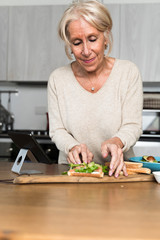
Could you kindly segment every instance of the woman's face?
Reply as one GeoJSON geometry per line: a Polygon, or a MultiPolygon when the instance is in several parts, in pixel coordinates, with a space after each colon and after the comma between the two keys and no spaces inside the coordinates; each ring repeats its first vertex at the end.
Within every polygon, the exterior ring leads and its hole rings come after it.
{"type": "Polygon", "coordinates": [[[75,57],[76,61],[82,69],[88,72],[94,72],[101,68],[103,66],[104,60],[104,54],[105,46],[107,43],[107,41],[104,36],[104,33],[99,31],[86,21],[82,18],[79,19],[74,21],[69,24],[68,29],[70,38],[71,50],[73,53],[75,57]]]}

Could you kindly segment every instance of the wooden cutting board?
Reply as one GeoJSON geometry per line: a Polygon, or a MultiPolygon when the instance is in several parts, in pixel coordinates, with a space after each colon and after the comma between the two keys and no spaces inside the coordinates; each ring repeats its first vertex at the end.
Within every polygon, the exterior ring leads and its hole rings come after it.
{"type": "Polygon", "coordinates": [[[13,182],[15,184],[25,184],[44,183],[107,183],[124,182],[128,182],[155,181],[154,177],[152,174],[148,175],[144,174],[135,174],[131,175],[128,175],[128,177],[121,175],[117,178],[113,177],[115,176],[110,177],[108,176],[104,176],[103,178],[89,177],[82,177],[63,175],[22,175],[15,178],[13,182]]]}

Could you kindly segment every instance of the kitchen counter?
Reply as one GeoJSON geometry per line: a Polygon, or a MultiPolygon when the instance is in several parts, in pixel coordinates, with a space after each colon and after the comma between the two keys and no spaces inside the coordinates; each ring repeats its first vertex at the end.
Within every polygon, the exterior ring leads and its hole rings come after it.
{"type": "MultiPolygon", "coordinates": [[[[53,239],[64,240],[95,240],[93,239],[101,240],[105,239],[118,240],[160,239],[160,217],[159,213],[160,207],[160,185],[155,182],[114,183],[91,183],[87,184],[77,183],[64,184],[60,183],[48,184],[36,184],[16,185],[11,182],[2,180],[13,179],[16,175],[10,171],[13,163],[5,162],[0,162],[0,239],[21,240],[42,240],[40,239],[49,240],[53,239]]],[[[56,174],[62,172],[66,167],[54,164],[50,165],[40,164],[33,165],[48,174],[56,174]]],[[[32,165],[25,163],[25,167],[29,167],[32,165]]]]}

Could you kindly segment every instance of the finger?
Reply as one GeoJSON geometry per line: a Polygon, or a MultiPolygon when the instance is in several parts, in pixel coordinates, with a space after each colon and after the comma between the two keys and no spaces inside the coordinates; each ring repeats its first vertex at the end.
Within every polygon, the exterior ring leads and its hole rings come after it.
{"type": "Polygon", "coordinates": [[[70,165],[72,163],[68,157],[67,156],[67,160],[70,165]]]}
{"type": "Polygon", "coordinates": [[[78,164],[81,163],[79,156],[79,154],[78,154],[76,149],[74,150],[69,152],[68,157],[70,159],[71,163],[77,164],[78,162],[78,164]]]}
{"type": "Polygon", "coordinates": [[[125,162],[123,167],[122,171],[123,169],[123,174],[126,176],[128,176],[126,165],[125,162]]]}
{"type": "Polygon", "coordinates": [[[87,163],[90,163],[93,159],[93,155],[87,148],[87,163]]]}
{"type": "Polygon", "coordinates": [[[87,148],[85,144],[81,144],[80,147],[81,145],[81,150],[82,162],[83,162],[87,163],[87,159],[88,155],[87,152],[87,148]]]}
{"type": "Polygon", "coordinates": [[[76,164],[80,164],[81,162],[80,154],[80,150],[79,149],[75,149],[72,153],[74,160],[76,164]]]}
{"type": "Polygon", "coordinates": [[[123,155],[122,150],[115,145],[114,145],[110,148],[112,148],[111,151],[112,156],[110,164],[110,168],[109,175],[112,176],[112,175],[118,167],[117,173],[116,171],[116,175],[119,175],[120,171],[119,168],[121,168],[122,170],[123,164],[123,155]],[[117,166],[121,165],[120,166],[120,167],[117,166]]]}
{"type": "Polygon", "coordinates": [[[105,158],[107,157],[109,153],[108,149],[108,145],[106,144],[102,144],[101,149],[102,156],[105,158]]]}
{"type": "Polygon", "coordinates": [[[69,152],[68,157],[68,162],[70,163],[74,163],[75,165],[75,160],[72,154],[72,152],[69,152]]]}
{"type": "Polygon", "coordinates": [[[115,172],[114,176],[117,178],[119,175],[124,166],[123,155],[121,155],[120,160],[120,162],[115,172]]]}
{"type": "Polygon", "coordinates": [[[113,173],[119,163],[119,151],[117,146],[115,145],[111,145],[110,148],[111,157],[110,166],[109,166],[112,171],[113,173]]]}

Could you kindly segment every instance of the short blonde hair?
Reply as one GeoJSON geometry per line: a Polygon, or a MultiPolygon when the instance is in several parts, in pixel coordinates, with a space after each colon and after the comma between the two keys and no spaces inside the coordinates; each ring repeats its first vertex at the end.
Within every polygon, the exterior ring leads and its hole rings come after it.
{"type": "Polygon", "coordinates": [[[112,31],[112,19],[108,10],[105,6],[96,0],[85,0],[87,1],[80,0],[76,0],[78,1],[74,1],[64,13],[60,21],[58,28],[58,32],[60,37],[65,43],[65,50],[67,55],[69,59],[72,59],[70,51],[69,52],[70,48],[69,34],[68,27],[71,22],[80,18],[81,17],[83,18],[94,27],[98,30],[102,32],[104,32],[104,36],[107,37],[108,35],[108,56],[111,51],[113,41],[111,29],[112,31]]]}

